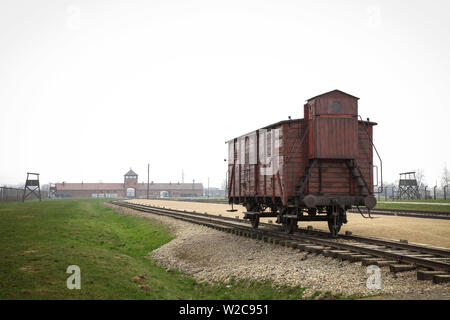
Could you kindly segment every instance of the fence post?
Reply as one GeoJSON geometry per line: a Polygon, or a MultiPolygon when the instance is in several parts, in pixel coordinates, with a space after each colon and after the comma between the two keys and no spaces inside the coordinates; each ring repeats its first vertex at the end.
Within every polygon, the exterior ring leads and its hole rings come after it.
{"type": "Polygon", "coordinates": [[[17,201],[21,201],[21,197],[23,190],[21,189],[14,188],[4,186],[6,187],[0,187],[0,202],[17,201]]]}

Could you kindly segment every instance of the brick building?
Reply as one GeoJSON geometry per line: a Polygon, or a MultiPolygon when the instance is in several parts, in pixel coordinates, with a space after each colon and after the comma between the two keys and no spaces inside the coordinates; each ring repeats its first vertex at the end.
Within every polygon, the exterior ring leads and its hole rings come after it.
{"type": "MultiPolygon", "coordinates": [[[[56,189],[55,196],[59,198],[70,197],[85,198],[89,197],[114,198],[147,198],[147,182],[138,183],[138,176],[131,168],[124,176],[124,183],[68,183],[64,182],[55,184],[56,189]]],[[[203,195],[203,187],[202,183],[154,183],[153,181],[148,184],[149,198],[172,197],[194,197],[203,195]]]]}

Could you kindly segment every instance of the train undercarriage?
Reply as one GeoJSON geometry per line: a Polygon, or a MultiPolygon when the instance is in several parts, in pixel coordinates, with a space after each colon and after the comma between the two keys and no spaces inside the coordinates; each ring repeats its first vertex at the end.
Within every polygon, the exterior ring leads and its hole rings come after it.
{"type": "Polygon", "coordinates": [[[281,199],[270,199],[249,197],[244,199],[230,199],[230,203],[242,204],[247,210],[243,218],[250,221],[253,228],[258,228],[259,224],[260,218],[272,217],[276,218],[276,223],[282,224],[286,233],[292,233],[297,230],[299,221],[322,221],[327,222],[330,233],[335,238],[338,234],[342,225],[347,223],[347,218],[346,211],[352,208],[352,206],[364,206],[370,210],[376,203],[376,199],[372,195],[366,196],[319,196],[309,195],[301,199],[299,198],[291,199],[286,206],[281,203],[281,199]]]}

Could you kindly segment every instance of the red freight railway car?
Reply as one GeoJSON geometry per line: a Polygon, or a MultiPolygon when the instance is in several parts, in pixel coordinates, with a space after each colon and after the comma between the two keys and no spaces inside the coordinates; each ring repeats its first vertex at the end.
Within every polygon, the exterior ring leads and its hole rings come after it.
{"type": "Polygon", "coordinates": [[[277,217],[277,223],[282,223],[290,234],[297,228],[297,221],[327,221],[331,233],[336,236],[342,224],[347,222],[346,211],[353,206],[365,205],[369,210],[375,206],[376,200],[373,194],[373,157],[372,128],[376,123],[358,120],[358,98],[338,90],[335,90],[309,99],[304,106],[304,118],[279,122],[228,141],[229,154],[228,161],[228,195],[229,203],[245,205],[247,211],[244,218],[249,219],[254,227],[258,227],[260,217],[277,217]]]}

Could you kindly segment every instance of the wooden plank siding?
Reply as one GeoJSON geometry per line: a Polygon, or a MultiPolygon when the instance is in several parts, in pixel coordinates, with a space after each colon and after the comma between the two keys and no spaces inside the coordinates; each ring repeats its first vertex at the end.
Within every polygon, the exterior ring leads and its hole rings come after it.
{"type": "MultiPolygon", "coordinates": [[[[249,140],[248,155],[244,156],[245,160],[243,164],[236,163],[228,165],[228,186],[232,186],[230,194],[233,197],[251,197],[255,196],[276,197],[282,197],[283,203],[287,203],[288,198],[295,196],[296,188],[305,172],[307,162],[306,158],[307,138],[303,136],[306,129],[305,119],[296,119],[272,128],[282,130],[281,143],[279,148],[280,158],[280,167],[278,173],[266,174],[269,170],[258,156],[256,145],[259,142],[255,135],[255,147],[251,149],[249,140]],[[258,160],[258,165],[249,163],[251,150],[255,152],[254,157],[258,160]],[[233,165],[236,169],[232,183],[233,165]],[[303,137],[303,144],[299,145],[303,137]]],[[[321,190],[322,194],[344,194],[355,195],[357,190],[354,182],[348,169],[343,161],[328,159],[321,159],[322,183],[321,190]]],[[[367,183],[373,193],[373,150],[369,137],[372,138],[372,125],[358,121],[357,162],[367,183]],[[369,134],[367,136],[366,127],[369,134]]],[[[310,181],[306,193],[319,193],[320,184],[319,177],[319,168],[315,168],[311,174],[310,181]]],[[[240,139],[235,139],[235,156],[237,161],[240,139]]],[[[264,147],[267,151],[267,146],[260,143],[259,148],[264,147]]],[[[264,143],[272,143],[271,138],[264,143]]],[[[367,194],[366,189],[363,194],[367,194]]]]}
{"type": "Polygon", "coordinates": [[[288,122],[283,125],[283,135],[284,139],[283,143],[285,147],[283,155],[284,161],[282,174],[284,191],[283,198],[283,203],[286,204],[289,197],[295,196],[295,187],[299,184],[301,177],[304,175],[306,164],[307,137],[304,136],[306,128],[304,119],[299,119],[301,120],[288,122]]]}
{"type": "Polygon", "coordinates": [[[314,141],[315,147],[315,158],[334,159],[351,159],[356,157],[358,150],[357,137],[357,120],[354,118],[323,118],[319,116],[315,120],[315,137],[314,141]]]}

